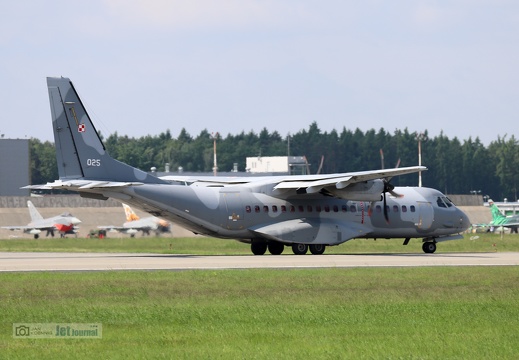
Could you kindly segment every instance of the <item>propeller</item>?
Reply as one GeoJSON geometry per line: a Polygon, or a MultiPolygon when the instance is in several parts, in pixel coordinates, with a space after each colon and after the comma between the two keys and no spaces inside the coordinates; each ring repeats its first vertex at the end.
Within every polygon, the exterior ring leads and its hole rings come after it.
{"type": "MultiPolygon", "coordinates": [[[[384,183],[384,187],[382,193],[383,209],[384,217],[387,223],[389,224],[389,218],[387,204],[386,194],[388,193],[397,198],[403,197],[404,196],[395,192],[394,191],[394,187],[395,186],[390,183],[391,178],[387,178],[383,179],[384,183]]],[[[373,201],[370,206],[369,210],[368,211],[368,216],[371,216],[374,206],[375,202],[373,201]]]]}

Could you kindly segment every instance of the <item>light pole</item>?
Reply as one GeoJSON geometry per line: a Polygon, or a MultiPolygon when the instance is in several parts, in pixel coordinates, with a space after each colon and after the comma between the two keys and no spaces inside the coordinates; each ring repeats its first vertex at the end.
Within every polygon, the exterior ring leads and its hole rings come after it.
{"type": "Polygon", "coordinates": [[[217,162],[216,143],[216,141],[218,137],[218,132],[214,133],[211,133],[211,137],[213,140],[213,145],[214,161],[213,172],[214,176],[217,176],[217,169],[218,171],[217,162]]]}
{"type": "MultiPolygon", "coordinates": [[[[427,138],[426,134],[422,133],[417,133],[416,136],[416,138],[418,142],[418,165],[420,166],[422,165],[421,150],[421,145],[422,141],[426,141],[428,139],[427,138]]],[[[419,174],[419,181],[418,186],[421,187],[422,187],[422,173],[420,169],[419,174]]]]}

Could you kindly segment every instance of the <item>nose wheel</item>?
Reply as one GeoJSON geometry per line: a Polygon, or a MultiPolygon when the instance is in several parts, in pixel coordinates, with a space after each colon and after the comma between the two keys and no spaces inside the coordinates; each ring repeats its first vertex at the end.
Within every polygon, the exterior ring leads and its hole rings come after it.
{"type": "Polygon", "coordinates": [[[436,243],[432,242],[424,242],[422,246],[424,253],[428,253],[431,254],[435,252],[436,250],[436,243]]]}

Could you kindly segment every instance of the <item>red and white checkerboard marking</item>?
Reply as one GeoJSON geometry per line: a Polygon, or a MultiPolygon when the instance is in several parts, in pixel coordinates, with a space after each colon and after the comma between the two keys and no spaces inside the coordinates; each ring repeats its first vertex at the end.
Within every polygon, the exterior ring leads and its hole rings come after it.
{"type": "Polygon", "coordinates": [[[86,129],[84,124],[80,124],[78,127],[78,132],[85,132],[86,129]]]}

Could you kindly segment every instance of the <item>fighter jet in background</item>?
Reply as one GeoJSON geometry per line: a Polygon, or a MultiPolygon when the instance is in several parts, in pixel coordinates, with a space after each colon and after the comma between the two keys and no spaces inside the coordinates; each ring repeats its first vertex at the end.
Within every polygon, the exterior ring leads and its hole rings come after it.
{"type": "Polygon", "coordinates": [[[99,199],[112,198],[139,208],[155,216],[166,219],[196,233],[215,237],[233,239],[249,244],[254,255],[263,255],[267,250],[274,255],[281,254],[287,245],[296,254],[322,254],[327,246],[337,245],[356,238],[404,238],[404,246],[413,238],[422,238],[424,253],[434,253],[438,242],[463,238],[461,234],[470,226],[469,218],[438,190],[421,187],[394,187],[390,182],[392,177],[427,170],[422,166],[332,174],[232,178],[167,176],[159,178],[111,158],[69,78],[47,78],[59,175],[59,180],[42,186],[29,186],[29,188],[64,189],[80,192],[80,196],[99,199]]]}
{"type": "Polygon", "coordinates": [[[129,205],[122,203],[127,221],[121,226],[115,226],[111,225],[107,226],[98,226],[99,229],[108,230],[114,230],[125,234],[129,234],[133,238],[138,231],[142,231],[143,235],[150,235],[152,230],[157,236],[163,233],[170,232],[171,228],[170,223],[157,217],[152,217],[140,218],[129,205]]]}
{"type": "Polygon", "coordinates": [[[51,235],[53,238],[56,230],[63,237],[67,234],[76,234],[76,226],[82,221],[68,213],[66,213],[46,219],[40,214],[31,201],[27,201],[28,206],[31,219],[31,222],[25,226],[4,226],[1,228],[12,230],[21,230],[25,233],[32,234],[36,240],[38,239],[42,231],[47,231],[46,236],[51,235]]]}

